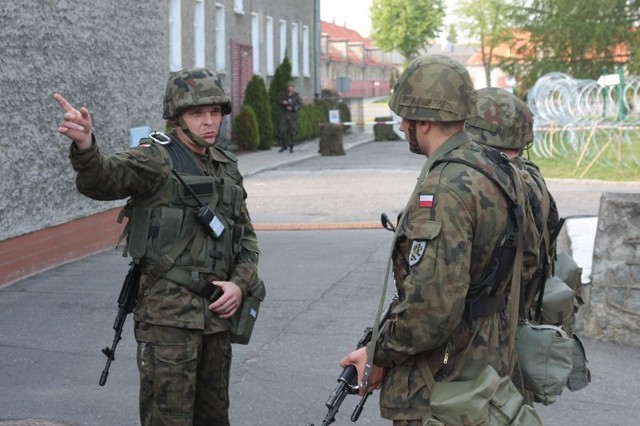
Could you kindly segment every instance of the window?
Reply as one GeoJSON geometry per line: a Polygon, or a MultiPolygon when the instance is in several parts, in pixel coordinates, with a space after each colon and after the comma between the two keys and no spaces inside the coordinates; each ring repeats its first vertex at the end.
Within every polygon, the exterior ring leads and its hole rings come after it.
{"type": "Polygon", "coordinates": [[[226,51],[225,47],[226,45],[225,22],[225,10],[224,6],[220,4],[216,4],[215,25],[215,59],[216,71],[220,72],[224,72],[226,67],[226,51]]]}
{"type": "Polygon", "coordinates": [[[181,46],[181,0],[170,0],[169,13],[169,63],[170,71],[177,71],[182,68],[181,55],[182,57],[181,46]]]}
{"type": "Polygon", "coordinates": [[[299,48],[298,35],[298,23],[291,23],[291,56],[292,72],[292,76],[299,77],[299,57],[298,52],[299,48]]]}
{"type": "Polygon", "coordinates": [[[234,0],[234,12],[238,14],[244,14],[243,1],[244,0],[234,0]]]}
{"type": "Polygon", "coordinates": [[[279,59],[280,63],[281,63],[286,55],[287,49],[287,44],[286,39],[287,35],[286,26],[286,21],[284,20],[280,20],[280,55],[279,59]]]}
{"type": "Polygon", "coordinates": [[[270,76],[274,75],[274,35],[273,18],[270,16],[266,16],[266,34],[265,38],[266,50],[266,59],[267,75],[270,76]]]}
{"type": "Polygon", "coordinates": [[[205,44],[204,13],[204,0],[196,0],[194,7],[194,20],[193,24],[194,28],[194,65],[197,67],[205,67],[205,44]]]}
{"type": "Polygon", "coordinates": [[[253,58],[253,74],[260,74],[260,50],[259,19],[259,15],[256,13],[252,13],[251,28],[251,38],[253,58]]]}
{"type": "Polygon", "coordinates": [[[310,47],[309,26],[304,25],[302,29],[302,45],[303,77],[310,77],[310,47]]]}

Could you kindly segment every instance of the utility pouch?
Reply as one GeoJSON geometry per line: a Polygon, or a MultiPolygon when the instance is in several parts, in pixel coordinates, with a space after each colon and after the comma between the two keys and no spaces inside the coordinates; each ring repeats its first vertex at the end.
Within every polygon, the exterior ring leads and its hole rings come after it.
{"type": "Polygon", "coordinates": [[[256,281],[250,286],[248,294],[243,300],[241,305],[233,316],[229,320],[231,342],[245,345],[249,343],[255,323],[257,319],[260,305],[266,295],[266,291],[263,280],[257,277],[256,281]]]}
{"type": "Polygon", "coordinates": [[[578,337],[574,334],[573,339],[573,367],[568,379],[567,386],[570,391],[575,391],[585,388],[591,381],[591,374],[587,365],[588,362],[583,344],[578,337]]]}
{"type": "Polygon", "coordinates": [[[448,382],[435,382],[430,399],[431,412],[427,417],[422,419],[424,426],[451,426],[484,425],[491,426],[514,425],[541,426],[542,422],[538,415],[532,407],[524,404],[522,396],[508,377],[501,378],[491,366],[486,366],[475,380],[448,382]]]}
{"type": "Polygon", "coordinates": [[[560,395],[568,379],[572,369],[574,345],[573,339],[569,338],[563,328],[550,325],[535,325],[525,321],[518,324],[518,329],[516,335],[516,348],[520,367],[523,377],[525,389],[533,393],[536,401],[548,405],[556,401],[554,396],[560,395]]]}

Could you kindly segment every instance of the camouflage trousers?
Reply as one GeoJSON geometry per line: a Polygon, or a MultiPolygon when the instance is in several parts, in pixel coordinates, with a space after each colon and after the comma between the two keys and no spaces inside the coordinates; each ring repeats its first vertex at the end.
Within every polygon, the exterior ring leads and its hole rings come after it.
{"type": "Polygon", "coordinates": [[[280,121],[279,132],[280,140],[281,138],[282,147],[292,147],[296,141],[297,135],[297,118],[295,115],[288,113],[283,113],[280,121]]]}
{"type": "Polygon", "coordinates": [[[135,326],[135,333],[137,344],[137,360],[140,377],[140,387],[139,404],[141,425],[188,426],[208,425],[229,426],[228,410],[229,406],[228,390],[231,359],[231,346],[229,334],[225,332],[205,334],[200,330],[183,329],[137,322],[135,326]]]}

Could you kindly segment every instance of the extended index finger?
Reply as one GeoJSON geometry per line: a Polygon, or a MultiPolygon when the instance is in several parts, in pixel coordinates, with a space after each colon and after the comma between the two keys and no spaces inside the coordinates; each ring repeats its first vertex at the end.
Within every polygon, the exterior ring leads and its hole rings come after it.
{"type": "Polygon", "coordinates": [[[53,97],[57,102],[65,111],[70,112],[75,111],[75,108],[61,95],[57,93],[53,93],[53,97]]]}

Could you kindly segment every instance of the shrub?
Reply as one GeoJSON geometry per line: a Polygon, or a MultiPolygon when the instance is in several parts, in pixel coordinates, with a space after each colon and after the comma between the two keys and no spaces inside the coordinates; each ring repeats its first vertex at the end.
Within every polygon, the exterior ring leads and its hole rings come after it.
{"type": "Polygon", "coordinates": [[[245,93],[243,104],[249,106],[253,109],[257,120],[259,133],[259,144],[257,148],[263,150],[268,150],[272,148],[274,137],[274,129],[271,114],[271,107],[269,97],[265,83],[262,77],[255,74],[248,84],[245,93]]]}
{"type": "Polygon", "coordinates": [[[241,107],[240,111],[235,117],[233,121],[232,134],[234,141],[241,149],[254,150],[259,146],[260,139],[257,119],[254,111],[249,105],[243,104],[241,107]]]}

